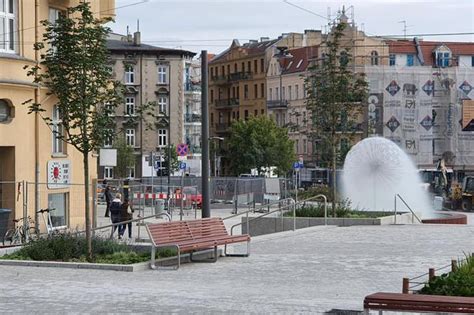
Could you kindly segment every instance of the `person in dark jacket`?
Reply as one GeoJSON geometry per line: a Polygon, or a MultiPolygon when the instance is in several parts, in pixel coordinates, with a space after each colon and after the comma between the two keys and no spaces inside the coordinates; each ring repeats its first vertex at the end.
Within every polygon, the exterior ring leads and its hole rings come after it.
{"type": "Polygon", "coordinates": [[[106,203],[106,210],[105,217],[109,217],[110,207],[113,197],[111,192],[111,188],[109,184],[108,184],[106,180],[104,180],[103,183],[105,186],[104,195],[106,203]]]}
{"type": "MultiPolygon", "coordinates": [[[[110,206],[110,210],[111,220],[113,224],[118,223],[122,221],[121,219],[122,213],[123,204],[121,200],[121,194],[117,193],[112,201],[110,206]]],[[[112,238],[114,233],[118,226],[118,230],[119,238],[120,240],[121,236],[122,225],[114,225],[112,233],[111,232],[111,236],[112,238]]]]}
{"type": "MultiPolygon", "coordinates": [[[[126,198],[123,204],[122,203],[121,218],[121,222],[128,221],[133,219],[133,212],[134,212],[128,199],[126,198]]],[[[127,227],[128,225],[128,236],[130,240],[132,237],[132,221],[121,225],[121,229],[119,229],[119,238],[122,238],[124,234],[127,227]]]]}

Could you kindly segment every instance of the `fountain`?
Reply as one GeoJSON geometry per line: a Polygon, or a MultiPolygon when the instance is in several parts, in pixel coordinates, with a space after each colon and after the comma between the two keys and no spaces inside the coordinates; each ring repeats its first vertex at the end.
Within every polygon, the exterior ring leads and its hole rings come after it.
{"type": "MultiPolygon", "coordinates": [[[[346,157],[344,164],[344,170],[342,178],[344,195],[351,200],[352,206],[361,210],[372,211],[394,211],[394,197],[397,193],[402,197],[413,211],[423,218],[434,216],[433,207],[429,200],[428,193],[424,190],[415,165],[407,154],[393,142],[387,139],[379,137],[373,137],[364,139],[351,148],[346,157]]],[[[397,211],[409,211],[401,201],[397,199],[397,211]]]]}

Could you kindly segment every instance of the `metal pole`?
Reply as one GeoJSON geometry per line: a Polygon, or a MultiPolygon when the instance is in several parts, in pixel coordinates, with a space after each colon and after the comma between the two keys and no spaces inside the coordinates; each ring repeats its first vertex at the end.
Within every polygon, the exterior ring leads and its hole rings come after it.
{"type": "Polygon", "coordinates": [[[398,224],[396,223],[397,207],[397,196],[395,193],[394,200],[394,224],[398,224]]]}
{"type": "Polygon", "coordinates": [[[170,196],[171,170],[171,60],[169,65],[168,90],[169,96],[168,107],[168,113],[169,117],[168,122],[168,133],[169,137],[168,142],[168,150],[167,154],[168,158],[168,187],[167,192],[168,208],[169,210],[170,202],[170,196]]]}
{"type": "Polygon", "coordinates": [[[203,198],[202,207],[202,218],[207,218],[211,216],[210,211],[209,177],[209,131],[208,108],[208,57],[207,50],[203,50],[201,53],[201,92],[202,131],[202,137],[201,135],[202,143],[202,194],[203,198]]]}
{"type": "MultiPolygon", "coordinates": [[[[151,171],[151,193],[153,197],[154,189],[154,176],[155,168],[154,153],[152,150],[150,154],[151,160],[151,166],[152,164],[151,171]]],[[[151,207],[152,205],[152,210],[153,212],[154,202],[154,198],[150,199],[152,200],[151,207]]]]}
{"type": "Polygon", "coordinates": [[[183,168],[182,172],[181,181],[181,188],[180,205],[180,221],[182,221],[183,215],[183,201],[184,193],[183,189],[184,183],[184,175],[185,171],[183,168]]]}

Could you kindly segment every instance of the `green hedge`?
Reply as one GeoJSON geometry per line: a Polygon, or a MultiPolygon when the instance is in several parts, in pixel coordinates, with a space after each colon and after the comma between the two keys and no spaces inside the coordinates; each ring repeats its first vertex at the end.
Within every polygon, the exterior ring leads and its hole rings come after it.
{"type": "MultiPolygon", "coordinates": [[[[78,236],[71,234],[62,234],[39,239],[28,243],[19,250],[11,254],[0,257],[0,259],[30,260],[41,261],[86,262],[87,250],[87,244],[84,236],[78,236]]],[[[119,243],[113,240],[96,237],[92,239],[93,257],[93,262],[99,263],[120,264],[131,264],[150,260],[150,252],[138,252],[133,250],[133,248],[123,243],[119,243]]],[[[166,249],[157,252],[157,258],[169,257],[176,255],[176,251],[166,249]]]]}
{"type": "MultiPolygon", "coordinates": [[[[343,218],[376,218],[391,215],[394,213],[388,212],[381,212],[363,211],[353,210],[351,206],[351,202],[347,199],[341,202],[337,203],[336,208],[336,217],[343,218]]],[[[308,205],[304,204],[304,205],[296,210],[296,217],[324,217],[324,204],[322,203],[308,205]]],[[[332,211],[331,206],[332,205],[328,204],[327,213],[328,211],[328,216],[332,216],[332,211]]],[[[285,216],[293,216],[293,212],[291,211],[286,213],[285,212],[285,216]]]]}
{"type": "Polygon", "coordinates": [[[466,256],[466,260],[463,261],[455,272],[446,273],[436,277],[422,288],[419,292],[420,294],[453,296],[474,297],[474,256],[466,256]]]}

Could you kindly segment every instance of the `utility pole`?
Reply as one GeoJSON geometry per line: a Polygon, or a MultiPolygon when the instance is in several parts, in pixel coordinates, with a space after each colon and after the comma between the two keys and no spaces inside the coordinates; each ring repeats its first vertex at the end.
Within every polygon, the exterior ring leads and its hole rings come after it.
{"type": "Polygon", "coordinates": [[[202,124],[202,137],[201,135],[202,143],[202,194],[203,198],[202,205],[202,218],[207,218],[211,216],[210,211],[210,203],[209,180],[209,130],[208,107],[208,57],[207,50],[201,50],[201,100],[202,124]]]}

